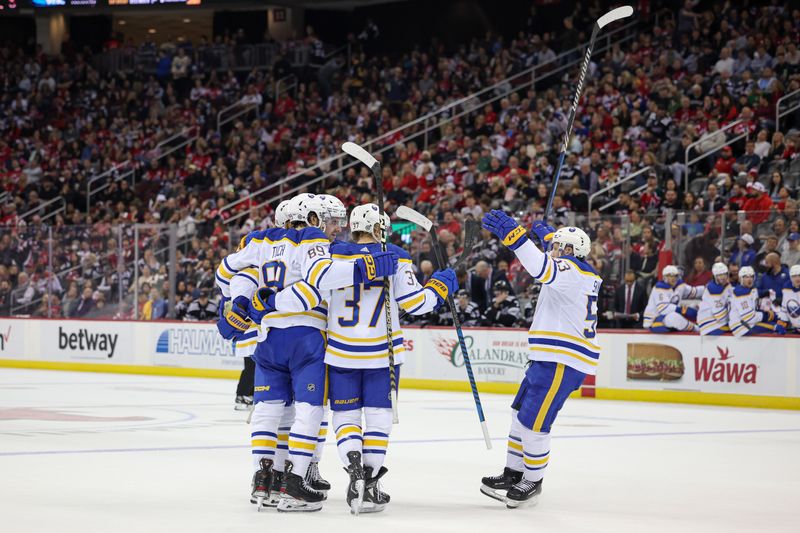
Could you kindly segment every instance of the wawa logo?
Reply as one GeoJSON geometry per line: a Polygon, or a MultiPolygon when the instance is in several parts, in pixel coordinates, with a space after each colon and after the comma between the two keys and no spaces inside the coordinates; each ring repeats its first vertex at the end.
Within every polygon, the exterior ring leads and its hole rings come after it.
{"type": "Polygon", "coordinates": [[[695,380],[706,382],[737,383],[750,383],[755,384],[757,379],[757,365],[752,363],[738,363],[731,361],[734,357],[729,354],[729,348],[724,349],[717,347],[719,355],[719,359],[706,357],[696,357],[694,360],[695,380]]]}
{"type": "Polygon", "coordinates": [[[0,350],[4,351],[6,347],[6,345],[10,340],[11,325],[10,327],[9,325],[7,332],[3,333],[0,333],[0,350]]]}

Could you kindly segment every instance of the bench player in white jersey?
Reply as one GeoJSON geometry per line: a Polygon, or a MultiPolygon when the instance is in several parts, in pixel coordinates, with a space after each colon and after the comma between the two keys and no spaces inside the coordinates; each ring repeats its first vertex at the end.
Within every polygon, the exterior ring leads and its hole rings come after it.
{"type": "Polygon", "coordinates": [[[684,283],[680,276],[678,267],[674,265],[667,265],[662,271],[662,280],[658,281],[651,292],[644,314],[643,326],[656,333],[664,333],[676,331],[695,331],[697,319],[697,309],[681,304],[683,300],[701,297],[705,290],[704,286],[690,286],[684,283]]]}
{"type": "MultiPolygon", "coordinates": [[[[388,470],[383,466],[392,425],[392,416],[385,306],[384,279],[375,277],[344,289],[331,291],[328,320],[328,341],[325,358],[328,367],[330,400],[339,455],[351,478],[346,499],[353,513],[382,511],[390,497],[380,489],[379,481],[388,470]]],[[[451,269],[435,272],[424,287],[416,280],[410,255],[400,247],[390,244],[386,248],[400,257],[397,271],[390,279],[390,300],[396,377],[399,385],[400,367],[404,359],[403,332],[400,326],[398,306],[410,314],[417,315],[428,313],[441,305],[449,293],[458,289],[455,272],[451,269]]],[[[366,254],[372,254],[382,250],[379,243],[381,228],[378,205],[366,204],[354,208],[350,216],[350,229],[354,242],[339,242],[330,246],[333,260],[354,261],[366,254]]],[[[390,224],[388,215],[384,215],[386,226],[390,224]]]]}
{"type": "Polygon", "coordinates": [[[734,336],[739,337],[763,333],[776,333],[781,335],[786,333],[785,327],[779,322],[776,314],[771,311],[760,311],[758,290],[754,287],[755,277],[755,270],[749,266],[740,268],[739,275],[740,284],[734,288],[731,303],[729,322],[731,330],[734,336]]]}
{"type": "Polygon", "coordinates": [[[793,265],[790,269],[790,278],[785,284],[782,290],[782,299],[781,308],[779,313],[781,320],[795,331],[800,330],[800,265],[793,265]]]}
{"type": "Polygon", "coordinates": [[[351,264],[327,261],[327,267],[316,275],[312,284],[306,280],[313,264],[328,257],[329,240],[321,230],[325,223],[326,207],[319,198],[310,195],[294,200],[290,215],[291,229],[272,228],[253,237],[242,250],[226,257],[217,271],[223,279],[230,279],[241,269],[258,264],[263,286],[256,291],[248,309],[234,301],[229,322],[246,326],[247,317],[261,324],[262,337],[253,356],[257,364],[255,384],[252,451],[258,470],[254,478],[254,494],[257,498],[268,497],[271,489],[278,428],[286,405],[295,402],[295,416],[290,432],[279,511],[315,511],[321,509],[324,494],[312,488],[305,478],[318,443],[318,432],[322,421],[326,382],[324,359],[327,311],[323,304],[321,291],[352,285],[356,276],[392,272],[397,265],[391,254],[375,254],[351,264]]]}
{"type": "Polygon", "coordinates": [[[728,322],[728,315],[733,289],[729,282],[729,274],[728,267],[723,263],[715,263],[712,267],[713,280],[708,283],[702,296],[697,315],[697,321],[699,329],[701,335],[722,335],[731,331],[728,322]]]}
{"type": "Polygon", "coordinates": [[[535,221],[533,230],[546,249],[541,252],[518,223],[501,211],[493,210],[483,218],[483,227],[501,239],[516,255],[524,267],[542,286],[529,334],[529,365],[517,395],[512,404],[512,421],[508,441],[506,467],[501,475],[482,478],[481,492],[505,503],[510,508],[533,502],[541,491],[543,475],[550,458],[550,429],[557,415],[570,393],[579,388],[586,375],[596,373],[600,351],[596,338],[597,302],[602,279],[585,260],[590,250],[590,240],[586,233],[576,227],[563,227],[557,231],[540,221],[535,221]],[[552,243],[552,252],[546,253],[547,242],[552,243]]]}

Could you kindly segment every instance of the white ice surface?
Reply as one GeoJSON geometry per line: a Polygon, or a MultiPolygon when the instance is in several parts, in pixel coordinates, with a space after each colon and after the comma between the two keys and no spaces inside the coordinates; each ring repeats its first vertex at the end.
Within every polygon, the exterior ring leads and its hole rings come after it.
{"type": "Polygon", "coordinates": [[[800,416],[796,412],[570,399],[558,419],[541,502],[534,508],[509,510],[479,493],[480,476],[500,472],[504,463],[509,395],[482,395],[495,449],[485,450],[470,394],[401,390],[400,421],[390,441],[385,487],[393,499],[385,513],[352,518],[343,500],[346,480],[330,436],[320,471],[334,486],[322,512],[307,514],[257,513],[248,501],[250,477],[249,428],[244,422],[245,414],[232,409],[234,382],[219,380],[0,369],[0,532],[36,532],[289,532],[483,532],[723,532],[800,531],[800,416]]]}

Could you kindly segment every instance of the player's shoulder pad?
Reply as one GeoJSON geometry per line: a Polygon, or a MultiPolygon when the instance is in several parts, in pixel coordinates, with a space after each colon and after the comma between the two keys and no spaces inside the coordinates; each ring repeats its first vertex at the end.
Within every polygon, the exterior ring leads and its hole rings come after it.
{"type": "Polygon", "coordinates": [[[296,244],[301,244],[306,243],[309,241],[316,241],[323,240],[330,243],[330,240],[324,232],[318,228],[314,227],[307,227],[299,230],[293,230],[296,232],[295,241],[296,244]]]}
{"type": "Polygon", "coordinates": [[[667,282],[663,280],[659,280],[655,285],[655,288],[665,290],[672,290],[673,288],[667,282]]]}
{"type": "Polygon", "coordinates": [[[745,287],[741,285],[737,285],[734,289],[734,294],[737,296],[745,296],[751,293],[754,289],[754,287],[749,288],[745,288],[745,287]]]}
{"type": "Polygon", "coordinates": [[[275,229],[281,232],[286,231],[281,228],[270,228],[265,230],[258,230],[250,232],[244,236],[240,244],[242,248],[254,240],[258,241],[262,241],[266,238],[273,240],[280,237],[276,236],[275,229]]]}
{"type": "Polygon", "coordinates": [[[709,282],[706,289],[708,293],[714,295],[718,295],[722,294],[725,289],[725,287],[721,286],[717,283],[713,281],[709,282]]]}
{"type": "Polygon", "coordinates": [[[409,253],[403,248],[394,244],[387,244],[387,251],[394,252],[398,256],[400,260],[404,260],[411,263],[411,257],[409,253]]]}
{"type": "Polygon", "coordinates": [[[331,255],[348,256],[356,256],[371,252],[370,251],[367,244],[358,244],[351,242],[339,241],[335,241],[329,248],[331,255]]]}
{"type": "Polygon", "coordinates": [[[569,255],[565,255],[560,257],[556,261],[563,259],[568,261],[574,264],[578,269],[581,273],[586,274],[597,276],[599,279],[600,275],[591,265],[584,261],[573,256],[569,255]]]}

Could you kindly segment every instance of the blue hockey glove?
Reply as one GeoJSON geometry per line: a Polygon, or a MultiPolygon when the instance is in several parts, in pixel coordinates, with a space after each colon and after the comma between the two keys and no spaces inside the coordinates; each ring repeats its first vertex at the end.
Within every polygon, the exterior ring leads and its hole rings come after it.
{"type": "Polygon", "coordinates": [[[392,275],[397,272],[399,257],[394,252],[388,251],[386,252],[377,252],[363,256],[363,258],[356,259],[354,270],[354,284],[361,284],[379,278],[392,275]]]}
{"type": "Polygon", "coordinates": [[[548,251],[552,239],[556,231],[554,227],[541,220],[535,220],[532,225],[532,230],[540,242],[544,252],[548,251]]]}
{"type": "Polygon", "coordinates": [[[528,241],[525,229],[514,220],[503,212],[498,210],[493,210],[485,215],[482,221],[483,228],[489,231],[502,240],[503,244],[512,250],[515,250],[528,241]]]}
{"type": "Polygon", "coordinates": [[[778,322],[775,327],[775,333],[779,335],[785,335],[787,332],[785,326],[780,322],[778,322]]]}
{"type": "Polygon", "coordinates": [[[229,340],[235,339],[253,325],[248,317],[249,301],[245,296],[238,296],[231,304],[229,309],[225,310],[225,306],[221,306],[222,311],[222,315],[217,323],[217,327],[220,334],[224,339],[229,340]]]}
{"type": "Polygon", "coordinates": [[[230,309],[231,305],[231,299],[221,294],[218,307],[218,311],[219,319],[224,319],[226,314],[230,309]]]}
{"type": "Polygon", "coordinates": [[[253,295],[250,304],[249,318],[259,325],[265,315],[275,310],[275,296],[276,292],[273,288],[263,287],[257,290],[253,295]]]}
{"type": "Polygon", "coordinates": [[[457,279],[454,269],[448,268],[433,273],[429,281],[426,283],[425,288],[430,289],[435,293],[439,302],[437,307],[441,305],[447,298],[449,294],[454,294],[459,288],[457,279]]]}

